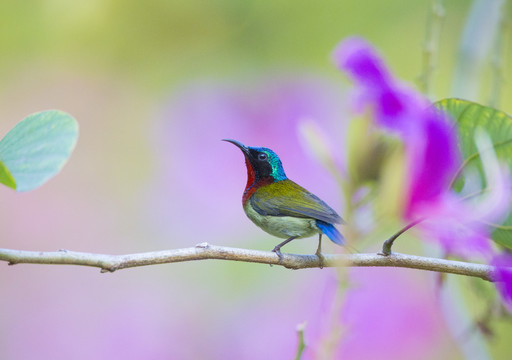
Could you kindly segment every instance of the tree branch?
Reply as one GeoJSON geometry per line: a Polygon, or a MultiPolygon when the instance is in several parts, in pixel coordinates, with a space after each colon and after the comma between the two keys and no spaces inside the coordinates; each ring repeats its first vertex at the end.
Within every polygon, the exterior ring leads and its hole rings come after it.
{"type": "MultiPolygon", "coordinates": [[[[54,264],[87,266],[100,268],[102,272],[113,272],[117,270],[134,267],[198,260],[215,259],[258,263],[276,265],[280,265],[290,269],[300,269],[320,267],[320,259],[315,255],[283,254],[284,260],[280,263],[277,255],[272,252],[216,246],[205,243],[201,243],[194,247],[179,249],[123,255],[113,255],[78,252],[63,250],[52,252],[46,252],[0,249],[0,261],[6,261],[10,265],[23,263],[38,264],[54,264]]],[[[366,254],[353,254],[325,255],[324,266],[391,267],[399,267],[425,270],[476,277],[489,281],[494,281],[494,267],[488,265],[424,257],[394,253],[388,256],[384,256],[377,254],[368,253],[366,254]]]]}

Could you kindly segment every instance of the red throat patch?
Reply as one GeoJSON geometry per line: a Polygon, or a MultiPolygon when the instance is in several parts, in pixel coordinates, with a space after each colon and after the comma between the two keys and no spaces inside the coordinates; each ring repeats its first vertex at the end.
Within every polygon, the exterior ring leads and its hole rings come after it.
{"type": "Polygon", "coordinates": [[[245,206],[245,205],[250,198],[256,191],[262,187],[273,183],[274,179],[271,177],[266,177],[259,179],[259,180],[247,185],[243,195],[242,201],[242,205],[245,206]]]}
{"type": "Polygon", "coordinates": [[[245,157],[245,162],[247,169],[247,182],[246,186],[245,191],[254,183],[255,179],[255,173],[253,168],[246,154],[245,157]]]}
{"type": "Polygon", "coordinates": [[[273,178],[269,176],[267,177],[261,178],[256,181],[256,177],[255,172],[247,156],[245,156],[245,161],[247,169],[247,182],[245,190],[243,195],[242,202],[244,206],[248,200],[259,188],[263,186],[268,185],[274,182],[273,178]]]}

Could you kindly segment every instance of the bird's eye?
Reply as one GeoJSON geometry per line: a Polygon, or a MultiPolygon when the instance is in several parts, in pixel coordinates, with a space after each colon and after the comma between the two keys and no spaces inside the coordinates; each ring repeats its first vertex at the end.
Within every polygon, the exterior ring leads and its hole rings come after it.
{"type": "Polygon", "coordinates": [[[258,156],[258,160],[263,161],[267,160],[267,154],[263,153],[259,153],[258,156]]]}

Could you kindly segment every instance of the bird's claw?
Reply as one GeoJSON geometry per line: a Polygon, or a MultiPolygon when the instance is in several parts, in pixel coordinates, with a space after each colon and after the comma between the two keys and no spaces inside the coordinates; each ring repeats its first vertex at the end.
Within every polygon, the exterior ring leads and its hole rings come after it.
{"type": "Polygon", "coordinates": [[[315,254],[319,259],[319,268],[322,269],[323,269],[323,268],[325,264],[325,258],[323,254],[321,252],[317,251],[315,254]]]}
{"type": "Polygon", "coordinates": [[[276,254],[279,258],[279,263],[280,265],[283,261],[284,257],[280,250],[280,248],[276,246],[272,251],[272,252],[276,253],[276,254]]]}

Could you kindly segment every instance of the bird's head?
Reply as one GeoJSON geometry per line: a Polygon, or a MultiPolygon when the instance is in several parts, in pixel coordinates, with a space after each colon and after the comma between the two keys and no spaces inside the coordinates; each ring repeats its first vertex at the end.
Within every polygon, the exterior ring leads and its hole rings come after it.
{"type": "Polygon", "coordinates": [[[247,169],[249,182],[256,181],[261,179],[270,177],[277,181],[285,180],[287,178],[280,160],[276,153],[270,149],[262,147],[249,147],[235,140],[229,139],[223,139],[223,140],[231,143],[238,147],[244,153],[247,169]]]}

